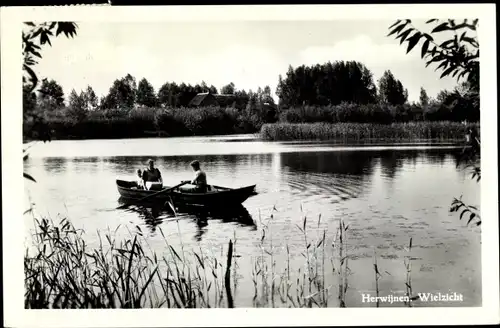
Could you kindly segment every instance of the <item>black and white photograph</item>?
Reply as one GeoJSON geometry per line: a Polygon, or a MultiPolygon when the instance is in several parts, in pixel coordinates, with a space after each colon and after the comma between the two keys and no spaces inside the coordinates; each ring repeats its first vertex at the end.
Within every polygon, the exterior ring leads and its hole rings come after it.
{"type": "Polygon", "coordinates": [[[2,95],[2,135],[4,260],[4,294],[12,326],[91,326],[90,316],[101,312],[98,326],[115,317],[105,325],[194,325],[197,315],[213,318],[198,324],[213,325],[227,315],[209,311],[189,314],[171,309],[227,309],[235,325],[242,317],[258,316],[257,312],[235,312],[269,309],[273,311],[329,308],[332,314],[313,312],[310,323],[305,312],[265,312],[279,317],[267,324],[284,324],[395,323],[498,322],[498,193],[495,17],[493,5],[440,5],[368,6],[289,6],[91,7],[2,8],[2,95]],[[50,316],[61,315],[65,323],[41,319],[50,308],[50,316]],[[140,313],[150,309],[162,309],[155,319],[140,313]],[[382,319],[397,309],[407,311],[390,319],[382,319]],[[132,309],[141,311],[93,312],[105,309],[132,309]],[[414,307],[434,311],[425,316],[414,307]],[[171,314],[179,321],[167,321],[171,314]]]}

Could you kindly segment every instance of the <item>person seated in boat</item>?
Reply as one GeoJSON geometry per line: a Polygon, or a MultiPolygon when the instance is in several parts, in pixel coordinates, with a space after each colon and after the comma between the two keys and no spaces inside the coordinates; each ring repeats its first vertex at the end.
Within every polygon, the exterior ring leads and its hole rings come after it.
{"type": "Polygon", "coordinates": [[[199,161],[196,160],[190,163],[191,166],[195,172],[195,175],[193,180],[189,181],[190,180],[182,181],[185,182],[189,183],[193,186],[189,186],[181,189],[184,191],[199,193],[204,193],[208,191],[209,187],[207,183],[207,179],[206,174],[205,172],[201,170],[199,161]]]}
{"type": "Polygon", "coordinates": [[[163,183],[161,173],[158,168],[157,169],[154,165],[154,161],[151,159],[148,160],[148,168],[143,171],[142,174],[142,178],[144,182],[145,188],[148,190],[161,190],[163,186],[163,183]]]}

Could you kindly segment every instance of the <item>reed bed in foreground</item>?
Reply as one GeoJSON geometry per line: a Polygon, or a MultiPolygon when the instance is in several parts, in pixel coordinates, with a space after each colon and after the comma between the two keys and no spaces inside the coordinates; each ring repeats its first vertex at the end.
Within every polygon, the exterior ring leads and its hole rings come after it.
{"type": "Polygon", "coordinates": [[[464,140],[467,129],[472,127],[479,131],[479,123],[472,123],[462,124],[462,123],[442,121],[443,122],[418,122],[383,124],[359,123],[299,123],[295,124],[289,123],[264,124],[261,129],[260,135],[263,140],[274,141],[313,140],[369,141],[386,140],[402,141],[431,140],[464,140]]]}
{"type": "Polygon", "coordinates": [[[202,249],[197,252],[185,252],[182,246],[180,250],[170,245],[160,229],[165,241],[166,252],[160,257],[150,249],[146,239],[139,230],[134,236],[118,242],[112,232],[107,231],[104,242],[100,237],[100,247],[90,250],[82,237],[83,232],[75,229],[70,222],[64,219],[58,224],[46,219],[36,220],[36,230],[33,236],[32,247],[27,249],[24,260],[25,276],[25,308],[32,308],[149,308],[165,307],[186,308],[209,307],[232,307],[232,298],[226,294],[231,277],[229,272],[232,261],[232,241],[229,242],[226,265],[218,258],[204,253],[202,249]]]}
{"type": "MultiPolygon", "coordinates": [[[[57,223],[47,219],[36,220],[31,244],[27,247],[24,260],[25,278],[25,308],[37,309],[58,308],[193,308],[236,307],[239,270],[236,237],[214,254],[200,248],[187,250],[182,243],[176,247],[170,244],[160,228],[165,245],[161,255],[152,250],[139,227],[127,237],[117,240],[116,234],[120,227],[113,232],[107,231],[103,236],[99,235],[99,247],[90,248],[85,242],[83,231],[75,229],[68,220],[64,219],[57,223]]],[[[338,228],[331,235],[326,229],[320,230],[321,214],[315,222],[304,215],[301,224],[296,225],[298,235],[303,239],[303,246],[293,249],[287,244],[273,242],[273,212],[266,221],[261,219],[260,254],[249,259],[239,259],[252,261],[250,277],[254,287],[253,306],[261,307],[347,307],[348,277],[351,273],[348,264],[348,227],[342,219],[338,220],[338,228]],[[311,226],[317,232],[311,233],[311,226]]],[[[405,260],[407,271],[406,287],[411,298],[411,268],[405,260]]],[[[379,270],[375,261],[377,293],[378,289],[379,270]]]]}

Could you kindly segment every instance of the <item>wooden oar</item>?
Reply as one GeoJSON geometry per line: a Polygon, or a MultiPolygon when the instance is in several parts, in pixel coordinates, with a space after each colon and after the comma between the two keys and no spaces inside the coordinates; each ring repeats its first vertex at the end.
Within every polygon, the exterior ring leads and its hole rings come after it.
{"type": "MultiPolygon", "coordinates": [[[[137,201],[140,202],[141,202],[147,199],[157,196],[157,195],[171,191],[181,186],[189,183],[189,181],[185,181],[175,186],[158,192],[147,196],[137,201]]],[[[125,204],[118,207],[116,208],[119,209],[123,209],[129,206],[131,204],[125,204]]]]}

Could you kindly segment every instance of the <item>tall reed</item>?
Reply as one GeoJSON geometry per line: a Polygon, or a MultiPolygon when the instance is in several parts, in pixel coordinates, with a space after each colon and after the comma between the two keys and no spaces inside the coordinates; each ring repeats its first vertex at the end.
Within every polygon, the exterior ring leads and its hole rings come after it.
{"type": "Polygon", "coordinates": [[[27,248],[24,259],[25,277],[25,308],[122,308],[167,307],[192,308],[201,307],[234,306],[230,288],[230,269],[232,262],[232,240],[229,241],[225,268],[221,259],[216,257],[207,257],[200,249],[200,253],[183,251],[179,252],[170,244],[160,228],[168,253],[160,257],[150,249],[147,239],[138,233],[124,241],[117,241],[111,232],[105,234],[106,244],[99,233],[99,248],[89,249],[82,237],[82,230],[76,230],[68,220],[64,219],[57,225],[51,219],[36,220],[31,246],[27,248]],[[218,269],[226,271],[226,275],[216,274],[218,269]],[[226,299],[222,296],[225,291],[226,299]],[[189,259],[196,259],[197,263],[189,259]],[[206,273],[211,272],[212,276],[206,273]]]}
{"type": "Polygon", "coordinates": [[[428,140],[464,140],[466,132],[468,127],[473,127],[479,129],[479,124],[473,123],[464,124],[455,122],[411,122],[409,123],[375,124],[369,123],[300,123],[295,124],[289,123],[283,123],[267,124],[263,125],[260,131],[260,135],[262,139],[270,141],[310,140],[368,141],[387,140],[407,141],[428,140]]]}
{"type": "Polygon", "coordinates": [[[406,280],[405,284],[406,290],[406,296],[408,297],[408,301],[406,303],[408,307],[412,307],[412,301],[418,299],[418,296],[416,297],[413,296],[412,284],[411,279],[411,262],[412,258],[411,256],[412,242],[412,238],[410,238],[409,243],[409,245],[407,249],[408,255],[406,255],[404,259],[404,263],[406,271],[406,280]]]}
{"type": "Polygon", "coordinates": [[[376,297],[376,307],[378,307],[380,306],[379,295],[379,280],[381,276],[378,265],[376,252],[374,249],[374,267],[375,279],[376,297]]]}
{"type": "MultiPolygon", "coordinates": [[[[98,233],[99,245],[91,249],[86,243],[82,231],[75,229],[69,220],[63,219],[58,223],[47,219],[35,220],[35,229],[24,257],[25,277],[25,308],[141,308],[145,307],[190,308],[236,307],[238,267],[237,241],[236,236],[212,255],[204,248],[186,250],[181,237],[180,246],[173,246],[161,228],[158,228],[165,245],[163,253],[155,253],[138,225],[135,232],[128,231],[129,237],[118,237],[117,233],[124,228],[118,227],[114,232],[98,233]]],[[[259,243],[260,253],[252,258],[251,277],[254,284],[254,307],[323,307],[332,306],[332,300],[338,299],[338,306],[347,307],[348,278],[351,273],[349,268],[348,225],[340,219],[330,248],[327,243],[329,229],[321,229],[322,218],[320,214],[315,224],[304,215],[301,225],[296,225],[304,244],[292,247],[287,243],[277,245],[273,235],[275,210],[264,220],[259,216],[261,232],[259,243]],[[339,289],[333,288],[337,284],[339,289]]],[[[412,301],[411,272],[411,257],[405,259],[407,294],[412,301]]],[[[377,296],[379,296],[379,270],[375,254],[374,262],[377,296]]],[[[410,238],[409,253],[413,245],[410,238]]]]}
{"type": "Polygon", "coordinates": [[[347,234],[348,226],[346,226],[344,222],[341,218],[339,221],[339,226],[337,231],[338,239],[337,245],[339,257],[339,268],[338,272],[339,278],[338,292],[338,296],[340,307],[346,307],[346,294],[348,287],[348,279],[347,279],[349,271],[348,265],[347,242],[347,234]]]}

